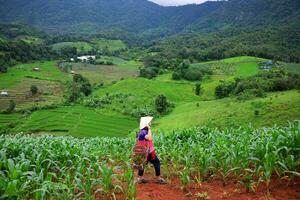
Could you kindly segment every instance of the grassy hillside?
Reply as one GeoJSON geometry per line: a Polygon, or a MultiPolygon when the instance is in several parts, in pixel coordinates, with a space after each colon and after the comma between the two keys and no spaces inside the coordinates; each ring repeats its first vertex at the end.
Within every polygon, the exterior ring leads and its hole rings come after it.
{"type": "Polygon", "coordinates": [[[0,130],[1,130],[9,126],[11,126],[15,124],[21,117],[21,114],[15,113],[13,114],[0,114],[0,130]]]}
{"type": "Polygon", "coordinates": [[[21,40],[29,44],[39,45],[44,43],[43,39],[37,37],[29,36],[19,36],[15,39],[20,40],[21,40]]]}
{"type": "Polygon", "coordinates": [[[288,120],[300,120],[300,91],[289,91],[287,92],[282,92],[269,94],[268,97],[244,101],[239,101],[234,98],[227,98],[219,100],[205,101],[201,101],[179,104],[175,108],[173,112],[166,116],[158,120],[156,128],[159,129],[168,130],[176,128],[185,128],[197,125],[206,125],[214,127],[230,127],[247,126],[250,124],[256,127],[271,126],[275,124],[280,125],[286,125],[288,120]],[[255,115],[255,111],[258,111],[258,115],[255,115]]]}
{"type": "MultiPolygon", "coordinates": [[[[9,123],[10,115],[7,115],[8,119],[0,122],[0,126],[8,126],[15,127],[13,131],[40,132],[45,132],[57,134],[70,134],[76,136],[119,136],[126,135],[137,127],[136,119],[132,118],[139,109],[155,110],[155,98],[160,94],[164,94],[169,100],[175,104],[175,109],[170,113],[155,120],[154,125],[155,130],[171,130],[175,128],[186,128],[197,125],[206,125],[214,127],[226,127],[247,126],[250,122],[254,127],[270,126],[274,124],[286,124],[288,120],[295,120],[300,119],[300,93],[296,91],[270,93],[264,98],[254,98],[247,100],[238,100],[235,96],[219,100],[215,99],[215,88],[222,80],[229,81],[238,76],[247,77],[259,72],[258,64],[265,59],[244,56],[215,61],[193,64],[193,67],[212,67],[213,75],[204,77],[200,96],[195,95],[195,82],[183,80],[178,81],[172,80],[170,73],[163,74],[151,80],[139,77],[131,77],[137,75],[139,66],[143,64],[135,61],[123,61],[116,65],[92,65],[84,63],[65,63],[73,65],[72,69],[86,77],[93,83],[97,84],[103,81],[105,85],[92,92],[94,96],[104,96],[116,94],[109,103],[95,109],[91,109],[77,105],[49,110],[42,110],[34,112],[26,118],[21,118],[20,123],[9,123]],[[125,127],[119,131],[119,126],[125,127]]],[[[11,96],[17,103],[17,109],[33,107],[63,102],[63,88],[61,83],[71,79],[72,75],[62,72],[55,65],[55,61],[20,65],[9,69],[8,73],[0,75],[1,89],[10,92],[11,96]],[[31,84],[37,85],[42,93],[37,96],[25,98],[31,84]],[[36,72],[31,69],[38,66],[41,70],[36,72]]],[[[0,97],[0,108],[6,109],[10,98],[0,97]]],[[[290,64],[290,70],[295,70],[294,65],[290,64]]]]}
{"type": "Polygon", "coordinates": [[[94,93],[100,95],[104,95],[107,93],[127,93],[132,94],[136,97],[138,101],[143,102],[148,102],[153,100],[157,95],[162,94],[167,95],[168,99],[175,102],[188,101],[192,101],[199,100],[199,97],[194,94],[193,90],[194,84],[190,83],[172,82],[166,82],[155,80],[151,80],[143,78],[131,78],[119,82],[111,86],[102,88],[94,93]]]}
{"type": "Polygon", "coordinates": [[[285,66],[288,71],[293,73],[300,74],[300,64],[298,63],[282,63],[284,67],[285,66]]]}
{"type": "Polygon", "coordinates": [[[127,61],[121,58],[113,56],[101,56],[101,58],[96,60],[96,62],[103,62],[105,63],[110,62],[114,64],[115,65],[123,64],[127,62],[127,61]]]}
{"type": "Polygon", "coordinates": [[[109,51],[115,51],[119,50],[124,49],[126,48],[126,44],[122,41],[120,40],[116,40],[100,39],[94,39],[96,40],[92,40],[91,42],[96,49],[101,49],[108,48],[109,51]]]}
{"type": "Polygon", "coordinates": [[[194,94],[195,82],[185,81],[186,80],[176,81],[172,80],[170,73],[161,75],[152,80],[141,78],[131,78],[126,80],[120,81],[114,85],[102,88],[94,93],[101,96],[113,93],[121,93],[130,94],[129,98],[124,100],[127,108],[122,108],[123,104],[116,103],[108,106],[108,108],[127,111],[126,109],[131,108],[142,107],[145,105],[151,105],[154,109],[154,101],[156,96],[160,94],[166,95],[168,99],[175,103],[175,107],[174,111],[163,117],[157,120],[154,126],[156,130],[161,129],[185,128],[197,125],[207,125],[215,127],[247,126],[250,122],[254,127],[270,126],[274,124],[286,124],[288,120],[296,120],[300,118],[300,93],[297,91],[292,91],[273,93],[268,94],[266,98],[256,98],[245,101],[238,100],[234,97],[216,100],[215,95],[215,87],[220,84],[221,80],[229,81],[234,79],[234,77],[246,77],[251,76],[259,72],[259,63],[266,59],[244,56],[215,61],[193,64],[194,67],[209,67],[213,68],[214,75],[205,78],[201,83],[202,88],[200,97],[194,94]],[[257,116],[254,112],[258,112],[257,116]]]}
{"type": "Polygon", "coordinates": [[[34,78],[38,79],[55,81],[59,81],[63,82],[71,78],[71,76],[67,74],[62,72],[57,68],[56,63],[55,61],[49,61],[45,62],[38,62],[27,64],[21,64],[11,68],[10,67],[7,73],[0,73],[0,89],[7,89],[21,83],[23,79],[27,77],[30,78],[34,78]],[[33,68],[34,68],[36,67],[40,68],[40,71],[34,71],[33,68]]]}
{"type": "MultiPolygon", "coordinates": [[[[214,74],[208,77],[206,75],[201,82],[201,93],[200,98],[203,100],[211,100],[215,99],[215,94],[214,94],[216,86],[220,84],[220,81],[227,81],[234,80],[234,77],[248,77],[256,74],[260,71],[259,68],[259,63],[267,60],[265,59],[248,56],[239,56],[241,57],[236,57],[214,61],[198,63],[191,64],[192,67],[201,68],[211,68],[214,74]]],[[[155,78],[155,80],[172,83],[176,83],[189,84],[191,85],[196,83],[188,81],[176,81],[172,80],[172,73],[168,73],[159,76],[155,78]]]]}
{"type": "Polygon", "coordinates": [[[21,131],[26,132],[42,133],[61,134],[66,134],[75,136],[79,137],[102,136],[125,136],[137,127],[137,121],[131,118],[118,115],[96,112],[95,110],[79,106],[71,106],[67,107],[63,107],[55,109],[47,110],[43,110],[35,112],[27,118],[22,118],[14,130],[17,132],[21,131]]]}
{"type": "Polygon", "coordinates": [[[62,72],[57,68],[55,60],[50,62],[39,62],[28,64],[21,64],[14,67],[9,68],[8,73],[0,73],[0,91],[7,91],[9,95],[8,97],[0,96],[0,110],[8,108],[9,100],[13,99],[17,105],[16,109],[28,108],[34,106],[39,106],[62,102],[64,89],[62,83],[66,82],[67,80],[71,80],[71,75],[62,72]],[[39,90],[38,95],[32,96],[30,94],[30,87],[33,85],[37,86],[39,90]],[[36,67],[40,68],[40,71],[35,71],[32,69],[36,67]]]}
{"type": "Polygon", "coordinates": [[[69,47],[74,47],[76,48],[78,53],[82,52],[86,52],[92,50],[92,48],[91,44],[90,44],[86,42],[61,42],[59,43],[58,43],[51,45],[52,49],[56,51],[58,51],[62,49],[62,48],[69,47]]]}

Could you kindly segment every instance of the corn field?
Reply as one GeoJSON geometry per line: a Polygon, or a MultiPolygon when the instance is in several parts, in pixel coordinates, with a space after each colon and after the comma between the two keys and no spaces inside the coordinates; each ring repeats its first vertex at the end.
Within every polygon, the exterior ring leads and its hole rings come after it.
{"type": "MultiPolygon", "coordinates": [[[[7,199],[120,199],[135,199],[136,193],[136,188],[134,180],[134,175],[130,162],[131,150],[134,144],[134,138],[76,138],[67,136],[31,135],[19,134],[15,135],[0,135],[0,199],[7,199]]],[[[296,176],[300,176],[300,122],[295,122],[286,127],[277,127],[257,129],[249,128],[227,129],[222,130],[203,127],[179,130],[168,134],[158,134],[154,135],[156,149],[162,164],[163,175],[168,179],[172,177],[179,177],[183,188],[193,182],[211,179],[221,179],[225,185],[228,180],[234,179],[248,189],[254,192],[260,184],[264,184],[268,187],[273,177],[287,177],[291,179],[296,176]]]]}

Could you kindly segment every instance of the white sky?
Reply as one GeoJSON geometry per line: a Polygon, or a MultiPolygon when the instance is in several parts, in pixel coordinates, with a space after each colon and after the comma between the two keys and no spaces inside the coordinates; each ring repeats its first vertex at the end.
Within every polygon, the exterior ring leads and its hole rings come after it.
{"type": "Polygon", "coordinates": [[[148,0],[164,6],[176,6],[181,5],[192,4],[194,3],[199,4],[204,2],[208,0],[148,0]]]}

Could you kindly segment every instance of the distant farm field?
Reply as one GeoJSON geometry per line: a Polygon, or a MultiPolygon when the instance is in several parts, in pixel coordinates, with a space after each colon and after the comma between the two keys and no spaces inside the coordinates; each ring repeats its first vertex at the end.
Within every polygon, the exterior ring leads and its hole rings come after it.
{"type": "Polygon", "coordinates": [[[86,52],[92,50],[93,47],[89,43],[85,42],[61,42],[59,43],[58,43],[51,45],[52,49],[56,51],[58,51],[64,48],[69,47],[74,47],[76,48],[78,53],[81,52],[86,52]]]}
{"type": "Polygon", "coordinates": [[[101,49],[108,48],[109,51],[115,51],[119,50],[124,49],[126,48],[126,44],[120,40],[114,40],[100,39],[96,39],[91,41],[92,45],[97,49],[101,49]]]}
{"type": "Polygon", "coordinates": [[[71,79],[71,75],[69,75],[60,71],[56,65],[56,61],[48,61],[46,62],[38,62],[27,64],[20,64],[16,66],[9,68],[8,72],[6,73],[0,73],[0,89],[2,90],[11,88],[19,84],[23,81],[24,78],[33,78],[45,80],[56,81],[64,82],[71,79]],[[35,71],[32,69],[37,68],[41,69],[39,71],[35,71]]]}
{"type": "Polygon", "coordinates": [[[13,99],[16,104],[16,109],[20,109],[29,108],[33,106],[41,106],[45,105],[61,103],[63,100],[64,87],[60,82],[28,78],[24,78],[19,84],[17,84],[5,91],[7,91],[9,95],[7,96],[0,96],[0,110],[4,110],[4,109],[8,108],[9,101],[13,99]],[[32,85],[38,86],[38,94],[34,95],[31,94],[30,89],[32,85]]]}
{"type": "Polygon", "coordinates": [[[139,69],[135,67],[135,65],[131,66],[130,64],[126,64],[130,66],[131,67],[125,67],[117,65],[93,65],[86,63],[62,63],[62,65],[72,65],[72,70],[76,71],[75,72],[80,74],[87,78],[88,78],[91,83],[97,83],[104,82],[105,84],[109,84],[113,81],[117,81],[123,78],[126,78],[136,76],[139,74],[138,70],[139,69]]]}
{"type": "Polygon", "coordinates": [[[21,131],[25,132],[44,133],[60,134],[64,135],[66,134],[81,137],[88,136],[86,137],[95,136],[124,136],[128,135],[131,131],[137,127],[137,121],[132,118],[123,116],[109,115],[106,113],[102,113],[95,111],[96,110],[80,106],[71,106],[67,107],[63,107],[55,109],[47,110],[43,110],[37,111],[32,114],[27,118],[20,121],[25,123],[22,123],[15,128],[17,132],[21,131]]]}
{"type": "Polygon", "coordinates": [[[0,74],[0,91],[8,92],[8,96],[0,96],[0,110],[3,110],[7,108],[10,100],[14,100],[17,106],[15,107],[18,109],[28,108],[34,106],[39,106],[62,102],[64,89],[63,84],[66,80],[71,80],[71,75],[66,74],[59,70],[54,61],[52,62],[39,62],[28,64],[22,64],[9,68],[8,72],[0,74]],[[33,96],[30,93],[30,88],[33,84],[38,87],[38,94],[33,96]],[[33,68],[39,68],[39,71],[34,71],[33,68]]]}
{"type": "Polygon", "coordinates": [[[17,40],[21,40],[29,44],[33,44],[37,45],[42,44],[45,42],[40,38],[29,36],[19,36],[15,39],[17,40]]]}
{"type": "Polygon", "coordinates": [[[288,71],[293,73],[300,74],[300,64],[298,63],[284,63],[283,66],[285,66],[288,71]]]}
{"type": "Polygon", "coordinates": [[[105,63],[109,62],[115,64],[113,65],[118,65],[122,64],[127,63],[127,61],[121,58],[113,56],[101,56],[100,59],[95,60],[98,62],[102,62],[101,61],[105,63]]]}

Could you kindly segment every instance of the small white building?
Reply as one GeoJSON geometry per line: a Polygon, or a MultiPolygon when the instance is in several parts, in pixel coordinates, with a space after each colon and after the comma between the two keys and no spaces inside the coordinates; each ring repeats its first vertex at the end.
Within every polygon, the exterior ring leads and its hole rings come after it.
{"type": "Polygon", "coordinates": [[[73,62],[76,60],[74,58],[70,58],[70,61],[73,62]]]}
{"type": "Polygon", "coordinates": [[[87,55],[85,56],[81,56],[76,58],[82,62],[85,62],[91,59],[94,60],[96,59],[96,56],[87,55]]]}
{"type": "Polygon", "coordinates": [[[8,92],[6,91],[2,91],[0,94],[2,96],[8,96],[8,92]]]}

